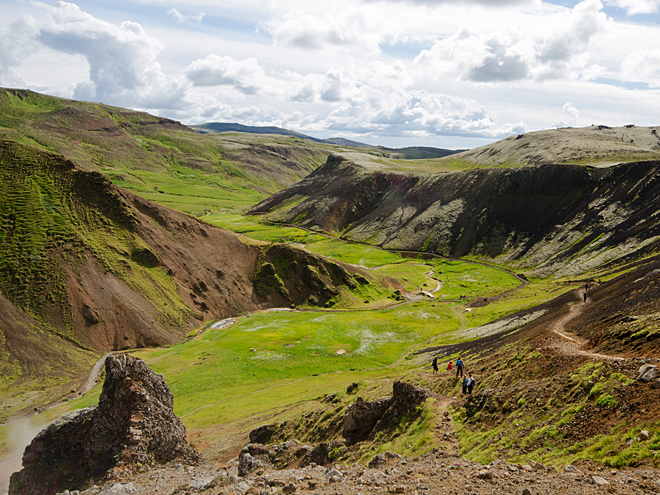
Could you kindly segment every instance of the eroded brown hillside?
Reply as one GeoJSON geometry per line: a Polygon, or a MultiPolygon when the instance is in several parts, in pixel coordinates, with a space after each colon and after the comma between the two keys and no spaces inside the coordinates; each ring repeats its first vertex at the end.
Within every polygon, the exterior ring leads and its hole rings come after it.
{"type": "MultiPolygon", "coordinates": [[[[7,385],[38,376],[62,377],[62,361],[68,355],[77,362],[85,354],[81,367],[88,368],[93,354],[86,351],[105,351],[170,344],[181,340],[186,333],[207,321],[265,308],[297,304],[330,305],[340,297],[340,290],[377,282],[367,273],[288,246],[251,243],[228,231],[205,224],[190,216],[152,203],[112,184],[99,173],[84,171],[66,158],[11,141],[0,141],[0,193],[3,199],[0,209],[0,289],[6,310],[0,311],[0,371],[7,385]]],[[[68,367],[73,374],[80,370],[78,364],[68,367]]]]}

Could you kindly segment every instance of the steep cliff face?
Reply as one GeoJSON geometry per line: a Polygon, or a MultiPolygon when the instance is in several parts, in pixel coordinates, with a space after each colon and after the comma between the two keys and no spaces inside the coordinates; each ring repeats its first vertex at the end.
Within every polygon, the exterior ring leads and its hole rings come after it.
{"type": "Polygon", "coordinates": [[[639,162],[598,169],[574,165],[548,165],[515,169],[484,169],[428,175],[416,175],[367,169],[338,157],[331,157],[325,165],[303,180],[253,207],[252,212],[270,212],[269,219],[340,234],[345,239],[373,244],[392,249],[429,251],[448,256],[476,255],[493,258],[544,274],[562,274],[577,273],[630,253],[657,239],[660,234],[657,213],[660,202],[660,162],[639,162]]]}

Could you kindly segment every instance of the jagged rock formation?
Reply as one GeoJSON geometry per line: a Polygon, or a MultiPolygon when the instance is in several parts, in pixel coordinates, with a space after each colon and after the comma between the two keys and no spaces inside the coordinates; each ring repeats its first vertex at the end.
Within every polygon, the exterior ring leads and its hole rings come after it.
{"type": "Polygon", "coordinates": [[[255,444],[263,444],[268,443],[277,430],[278,426],[277,424],[271,424],[269,425],[263,425],[254,430],[249,433],[250,443],[255,444]]]}
{"type": "Polygon", "coordinates": [[[414,413],[418,407],[428,398],[436,395],[430,390],[418,387],[406,382],[397,381],[393,385],[393,393],[391,398],[385,397],[372,402],[367,402],[358,397],[355,403],[348,408],[345,414],[342,434],[348,445],[362,441],[374,436],[377,432],[390,430],[396,427],[401,419],[414,413]]]}
{"type": "Polygon", "coordinates": [[[388,397],[381,398],[375,401],[369,402],[365,401],[359,396],[355,403],[349,407],[344,417],[343,429],[342,433],[348,445],[367,439],[376,425],[390,405],[392,399],[388,397]]]}
{"type": "Polygon", "coordinates": [[[297,183],[254,206],[253,212],[271,212],[269,219],[299,225],[307,228],[340,234],[342,238],[394,249],[431,252],[448,256],[480,255],[511,263],[516,261],[520,268],[534,268],[540,275],[577,273],[601,265],[637,250],[657,240],[660,235],[660,223],[656,214],[660,207],[660,161],[623,164],[606,168],[597,168],[574,165],[549,165],[511,169],[479,169],[453,173],[415,174],[370,168],[353,163],[339,156],[331,156],[325,165],[297,183]]]}
{"type": "Polygon", "coordinates": [[[68,489],[81,489],[102,478],[109,479],[122,478],[150,466],[176,460],[189,464],[201,463],[201,456],[187,443],[185,426],[173,412],[173,396],[162,376],[154,373],[143,361],[127,355],[107,358],[105,367],[106,377],[98,405],[63,415],[40,433],[25,450],[23,457],[23,470],[11,476],[9,495],[51,494],[68,489]]]}
{"type": "Polygon", "coordinates": [[[432,391],[404,382],[396,381],[393,385],[392,396],[380,398],[370,403],[358,397],[355,403],[329,416],[323,411],[318,412],[317,418],[323,417],[323,421],[311,420],[312,416],[308,412],[303,415],[307,422],[316,425],[303,432],[296,428],[296,421],[261,426],[251,431],[249,435],[251,443],[242,450],[238,459],[239,475],[243,476],[268,466],[280,469],[285,467],[314,465],[329,465],[336,461],[338,452],[358,452],[360,447],[355,444],[375,437],[379,432],[390,433],[402,425],[413,422],[419,417],[423,404],[428,398],[437,396],[432,391]],[[291,438],[297,434],[303,433],[303,437],[291,438]]]}

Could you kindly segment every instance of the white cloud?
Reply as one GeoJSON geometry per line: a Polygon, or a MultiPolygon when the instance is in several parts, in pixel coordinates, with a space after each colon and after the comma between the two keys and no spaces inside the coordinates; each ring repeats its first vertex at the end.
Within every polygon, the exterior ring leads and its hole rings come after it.
{"type": "Polygon", "coordinates": [[[273,17],[261,25],[261,29],[271,35],[276,45],[306,50],[325,50],[329,49],[365,52],[372,54],[377,54],[383,38],[374,27],[375,19],[370,18],[368,14],[359,9],[353,9],[340,12],[335,15],[329,15],[319,16],[300,11],[287,12],[273,17]]]}
{"type": "Polygon", "coordinates": [[[342,106],[331,112],[323,122],[324,126],[328,129],[356,135],[366,134],[377,135],[413,135],[421,138],[436,135],[488,136],[501,137],[514,133],[523,132],[524,127],[523,123],[511,124],[498,124],[496,117],[492,115],[482,106],[473,100],[423,91],[412,91],[394,95],[390,94],[374,105],[373,101],[365,100],[342,106]]]}
{"type": "Polygon", "coordinates": [[[570,117],[570,120],[567,122],[563,121],[558,121],[552,124],[551,127],[554,128],[571,127],[576,126],[580,113],[571,102],[568,102],[562,106],[562,111],[570,117]]]}
{"type": "Polygon", "coordinates": [[[167,14],[171,15],[176,18],[178,22],[183,23],[189,22],[200,23],[206,14],[204,13],[195,13],[197,14],[189,13],[182,13],[175,8],[172,8],[167,11],[167,14]]]}
{"type": "Polygon", "coordinates": [[[660,11],[660,0],[610,0],[610,3],[620,8],[627,10],[628,15],[643,14],[651,14],[660,11]]]}
{"type": "Polygon", "coordinates": [[[357,92],[357,85],[355,81],[347,77],[340,71],[332,68],[328,73],[326,77],[325,88],[321,91],[320,99],[328,102],[349,101],[355,97],[357,92]]]}
{"type": "Polygon", "coordinates": [[[36,40],[50,48],[66,53],[83,55],[89,63],[89,75],[90,81],[79,84],[74,93],[75,98],[90,99],[128,106],[157,107],[166,108],[175,105],[183,94],[183,89],[175,79],[165,75],[156,59],[163,48],[162,43],[146,33],[140,24],[126,20],[118,26],[102,21],[83,11],[75,4],[58,1],[55,7],[48,7],[47,15],[39,20],[39,28],[36,40]]]}
{"type": "Polygon", "coordinates": [[[333,102],[349,102],[368,92],[375,94],[380,92],[384,94],[393,91],[397,88],[405,88],[411,86],[414,82],[405,65],[399,61],[389,64],[377,61],[369,63],[362,67],[350,71],[350,74],[335,68],[330,69],[326,74],[308,74],[304,76],[288,72],[284,76],[289,82],[288,86],[282,83],[282,87],[286,87],[288,97],[291,101],[311,103],[320,101],[333,102]]]}
{"type": "Polygon", "coordinates": [[[243,60],[236,60],[229,56],[220,56],[216,54],[211,54],[204,58],[193,61],[184,71],[187,79],[196,86],[209,86],[228,85],[247,95],[255,95],[267,90],[269,79],[255,58],[250,58],[243,60]]]}
{"type": "Polygon", "coordinates": [[[571,117],[571,125],[575,125],[580,115],[580,112],[573,106],[572,102],[568,102],[563,106],[562,110],[566,113],[571,117]]]}
{"type": "Polygon", "coordinates": [[[647,49],[645,50],[638,50],[631,53],[622,64],[622,70],[623,76],[626,80],[646,83],[653,88],[660,88],[660,49],[647,49]]]}
{"type": "Polygon", "coordinates": [[[508,32],[493,31],[477,34],[465,30],[435,43],[431,49],[422,51],[415,59],[415,63],[421,70],[429,68],[473,82],[507,82],[528,79],[542,80],[555,78],[576,77],[585,66],[590,42],[593,36],[605,29],[607,20],[599,0],[584,0],[569,11],[562,11],[545,16],[545,29],[539,32],[537,24],[512,26],[508,32]]]}
{"type": "Polygon", "coordinates": [[[448,4],[448,3],[455,4],[476,5],[494,8],[504,7],[513,5],[528,4],[536,3],[535,0],[364,0],[367,2],[390,3],[406,3],[424,6],[436,6],[448,4]]]}
{"type": "Polygon", "coordinates": [[[599,0],[585,0],[578,4],[569,12],[564,12],[554,17],[556,29],[535,44],[536,60],[542,64],[537,67],[536,75],[538,79],[563,77],[571,73],[579,72],[585,65],[589,44],[593,36],[606,30],[607,16],[601,12],[603,5],[599,0]]]}
{"type": "Polygon", "coordinates": [[[14,73],[14,69],[20,66],[22,61],[35,51],[35,44],[34,37],[37,31],[36,23],[30,17],[26,17],[12,23],[7,26],[0,27],[0,84],[8,86],[22,86],[23,82],[22,78],[14,73]]]}

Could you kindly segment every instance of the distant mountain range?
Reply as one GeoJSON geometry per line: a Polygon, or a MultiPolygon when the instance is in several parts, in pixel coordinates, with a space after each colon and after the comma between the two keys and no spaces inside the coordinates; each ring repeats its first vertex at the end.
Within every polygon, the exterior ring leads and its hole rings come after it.
{"type": "Polygon", "coordinates": [[[248,126],[236,123],[229,123],[214,122],[196,125],[187,126],[203,134],[231,132],[236,132],[258,134],[272,134],[296,137],[300,139],[313,141],[319,143],[330,144],[355,148],[366,148],[375,149],[387,154],[389,158],[410,159],[428,159],[439,158],[461,152],[466,150],[453,150],[430,147],[419,147],[389,148],[381,146],[374,146],[364,143],[338,137],[325,139],[316,138],[302,133],[274,126],[248,126]]]}

